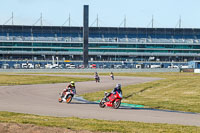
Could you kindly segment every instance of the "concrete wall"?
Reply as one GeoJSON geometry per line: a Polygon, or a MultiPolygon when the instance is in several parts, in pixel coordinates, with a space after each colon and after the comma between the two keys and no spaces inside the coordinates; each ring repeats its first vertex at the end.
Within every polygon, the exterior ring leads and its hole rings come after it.
{"type": "Polygon", "coordinates": [[[17,72],[28,73],[79,73],[96,72],[106,72],[104,73],[108,72],[108,73],[112,71],[112,72],[116,73],[117,72],[178,72],[181,70],[177,69],[171,68],[173,69],[165,68],[156,68],[154,69],[0,69],[0,72],[12,72],[19,73],[17,72]]]}

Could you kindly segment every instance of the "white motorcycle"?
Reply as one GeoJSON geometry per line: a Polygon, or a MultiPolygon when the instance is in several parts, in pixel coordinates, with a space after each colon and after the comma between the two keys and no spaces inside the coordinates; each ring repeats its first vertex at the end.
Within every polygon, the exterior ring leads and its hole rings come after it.
{"type": "Polygon", "coordinates": [[[70,88],[69,87],[67,92],[65,92],[59,93],[60,97],[58,101],[61,103],[64,101],[66,101],[66,103],[70,103],[72,100],[76,92],[75,93],[75,89],[70,88]]]}

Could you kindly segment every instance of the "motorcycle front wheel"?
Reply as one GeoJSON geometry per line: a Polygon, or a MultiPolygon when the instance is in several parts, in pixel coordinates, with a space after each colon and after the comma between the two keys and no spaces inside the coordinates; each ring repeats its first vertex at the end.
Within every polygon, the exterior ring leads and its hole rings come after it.
{"type": "Polygon", "coordinates": [[[99,104],[100,107],[103,108],[105,107],[105,105],[103,101],[103,99],[102,99],[99,104]]]}
{"type": "Polygon", "coordinates": [[[116,100],[118,101],[114,101],[113,106],[114,109],[118,109],[120,107],[121,101],[122,100],[116,100]]]}
{"type": "Polygon", "coordinates": [[[69,103],[72,101],[73,96],[72,95],[68,95],[66,99],[66,102],[69,103]]]}
{"type": "Polygon", "coordinates": [[[58,99],[59,103],[62,103],[62,98],[60,98],[58,99]]]}

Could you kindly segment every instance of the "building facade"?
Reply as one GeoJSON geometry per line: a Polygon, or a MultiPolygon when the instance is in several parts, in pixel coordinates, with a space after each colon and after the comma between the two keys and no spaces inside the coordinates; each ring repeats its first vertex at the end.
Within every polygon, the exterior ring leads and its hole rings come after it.
{"type": "MultiPolygon", "coordinates": [[[[94,61],[168,61],[185,62],[193,60],[200,60],[200,29],[166,28],[129,28],[107,27],[89,27],[89,60],[94,61]]],[[[52,56],[55,56],[59,58],[59,60],[74,60],[81,61],[83,58],[83,27],[70,27],[48,26],[38,26],[4,25],[0,25],[0,58],[8,60],[43,60],[52,59],[52,56]]]]}

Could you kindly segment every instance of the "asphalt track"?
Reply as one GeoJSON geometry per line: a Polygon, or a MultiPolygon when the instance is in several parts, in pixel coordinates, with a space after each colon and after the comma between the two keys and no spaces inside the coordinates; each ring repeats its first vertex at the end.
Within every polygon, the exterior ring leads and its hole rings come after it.
{"type": "MultiPolygon", "coordinates": [[[[34,114],[47,116],[68,117],[91,118],[97,119],[106,120],[111,120],[118,121],[116,120],[131,121],[153,123],[164,123],[175,124],[196,126],[200,126],[200,114],[194,113],[189,113],[173,111],[138,108],[120,107],[119,109],[105,108],[101,108],[96,104],[91,102],[79,101],[78,98],[73,99],[71,104],[62,103],[58,103],[59,94],[66,85],[66,83],[61,83],[57,84],[30,85],[6,86],[0,86],[0,111],[5,111],[34,114]]],[[[101,76],[101,82],[97,83],[93,81],[84,82],[80,82],[76,83],[77,93],[80,94],[113,88],[116,83],[120,83],[124,86],[132,84],[135,84],[159,80],[159,78],[133,77],[116,77],[116,80],[112,81],[109,76],[101,76]]],[[[91,77],[89,76],[83,76],[73,75],[73,76],[84,77],[91,77]]],[[[70,75],[56,75],[59,76],[68,76],[73,77],[70,75]]],[[[48,76],[54,76],[53,74],[48,76]]]]}

